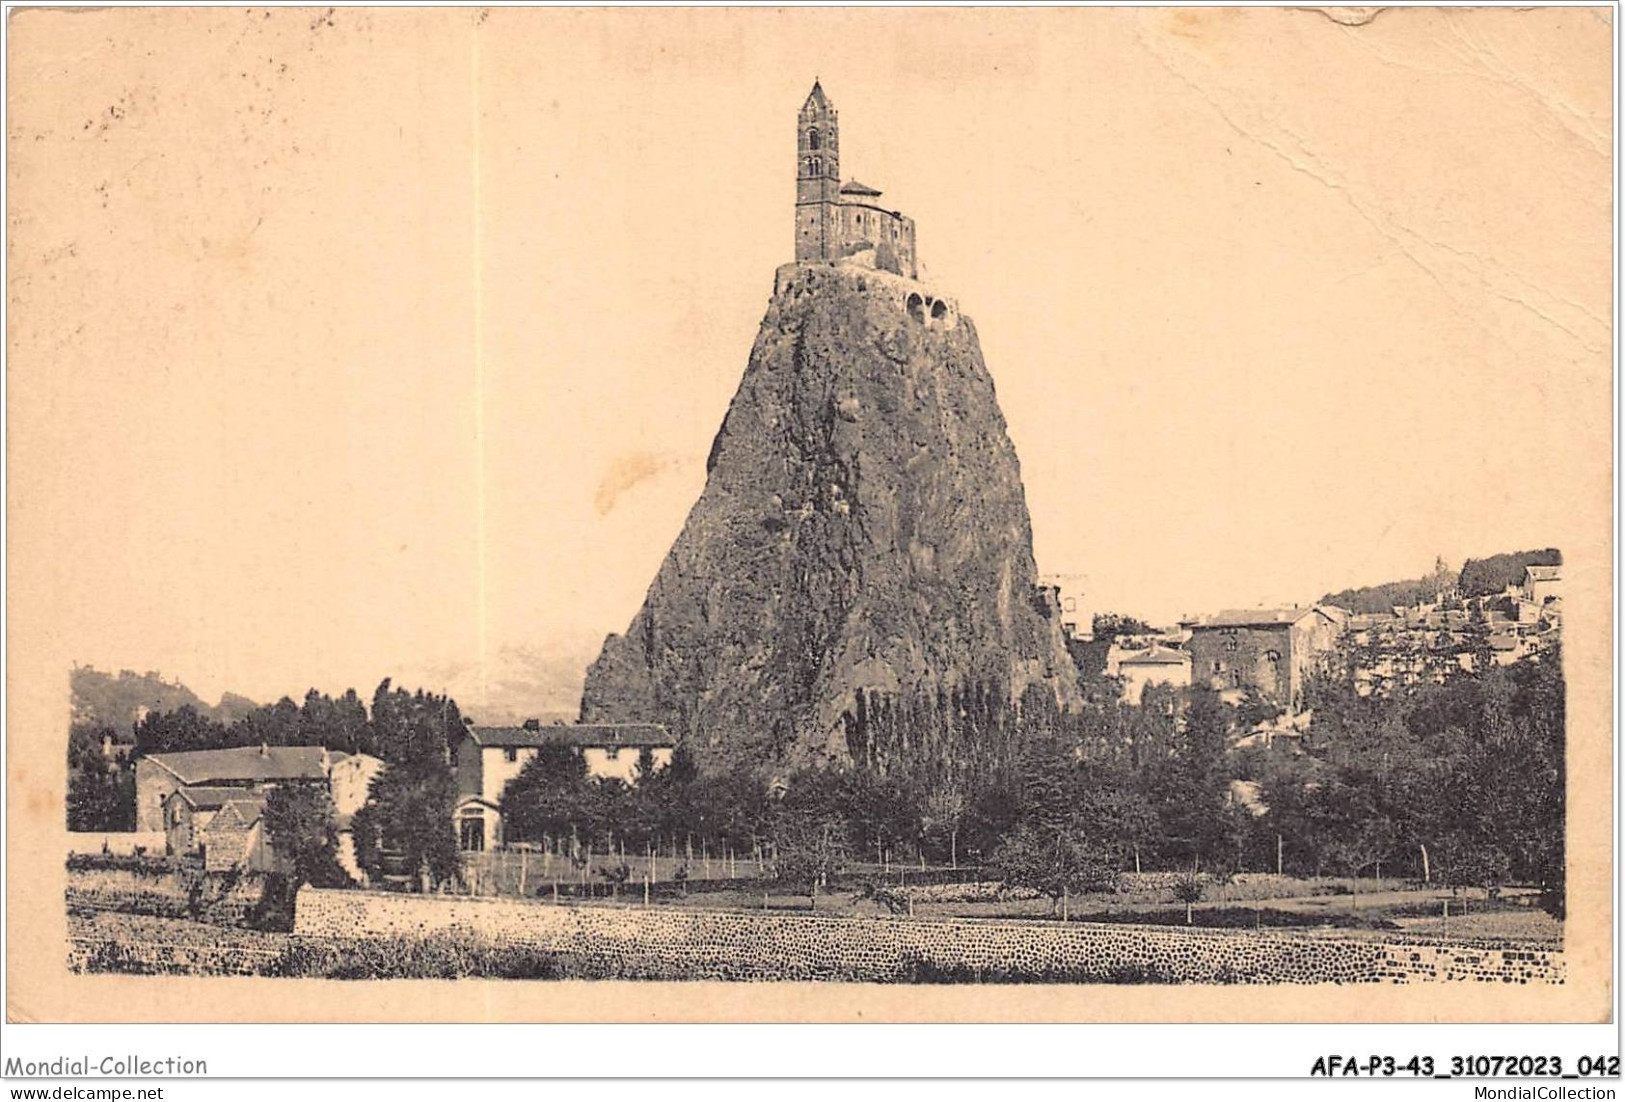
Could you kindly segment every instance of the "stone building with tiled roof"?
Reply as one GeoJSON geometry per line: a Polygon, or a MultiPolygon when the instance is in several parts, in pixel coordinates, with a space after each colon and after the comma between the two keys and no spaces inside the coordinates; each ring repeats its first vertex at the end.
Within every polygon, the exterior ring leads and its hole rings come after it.
{"type": "Polygon", "coordinates": [[[256,746],[142,755],[135,763],[137,831],[165,831],[164,806],[169,796],[181,787],[217,787],[257,791],[279,783],[326,783],[334,762],[347,756],[318,746],[256,746]]]}
{"type": "Polygon", "coordinates": [[[1191,684],[1191,659],[1187,653],[1154,643],[1147,649],[1125,655],[1117,663],[1118,673],[1123,682],[1122,701],[1132,705],[1139,705],[1147,685],[1158,684],[1185,687],[1191,684]]]}
{"type": "Polygon", "coordinates": [[[1190,623],[1191,684],[1237,697],[1248,691],[1295,712],[1300,706],[1307,679],[1329,659],[1345,626],[1346,619],[1319,606],[1305,607],[1229,610],[1190,623]]]}

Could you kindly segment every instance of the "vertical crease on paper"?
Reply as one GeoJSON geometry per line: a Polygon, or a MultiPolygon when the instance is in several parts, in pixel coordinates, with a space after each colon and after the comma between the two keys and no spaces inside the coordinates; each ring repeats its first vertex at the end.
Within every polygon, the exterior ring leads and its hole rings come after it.
{"type": "Polygon", "coordinates": [[[484,415],[483,305],[482,111],[480,97],[480,26],[483,20],[478,12],[472,24],[470,77],[472,118],[473,286],[474,410],[476,502],[476,585],[477,673],[480,705],[489,699],[487,539],[487,514],[484,415]]]}

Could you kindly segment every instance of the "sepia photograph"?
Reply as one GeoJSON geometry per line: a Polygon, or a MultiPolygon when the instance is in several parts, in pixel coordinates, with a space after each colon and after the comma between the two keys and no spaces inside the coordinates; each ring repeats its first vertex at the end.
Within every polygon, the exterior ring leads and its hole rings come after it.
{"type": "Polygon", "coordinates": [[[1600,1022],[1613,1007],[1613,8],[9,8],[7,52],[7,1020],[22,1022],[1161,1021],[1600,1022]]]}

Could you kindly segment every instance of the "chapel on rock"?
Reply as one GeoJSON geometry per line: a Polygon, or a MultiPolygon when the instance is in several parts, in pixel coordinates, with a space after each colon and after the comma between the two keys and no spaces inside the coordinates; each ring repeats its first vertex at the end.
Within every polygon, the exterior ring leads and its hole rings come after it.
{"type": "Polygon", "coordinates": [[[838,113],[816,80],[797,117],[796,262],[839,261],[873,249],[873,267],[912,279],[918,278],[914,220],[878,204],[882,192],[853,180],[840,183],[838,113]]]}

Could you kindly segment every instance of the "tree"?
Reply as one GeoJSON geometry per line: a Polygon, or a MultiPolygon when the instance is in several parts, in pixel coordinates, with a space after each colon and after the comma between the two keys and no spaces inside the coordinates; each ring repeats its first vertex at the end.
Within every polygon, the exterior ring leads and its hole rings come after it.
{"type": "Polygon", "coordinates": [[[1243,698],[1237,707],[1237,718],[1242,727],[1248,730],[1273,722],[1281,716],[1285,710],[1280,704],[1262,697],[1256,690],[1250,688],[1245,691],[1243,698]]]}
{"type": "Polygon", "coordinates": [[[818,892],[848,865],[849,847],[844,824],[833,815],[791,808],[775,816],[772,831],[775,880],[809,896],[809,910],[816,910],[818,892]]]}
{"type": "Polygon", "coordinates": [[[1331,863],[1349,876],[1353,905],[1358,907],[1358,878],[1361,872],[1379,862],[1392,851],[1396,836],[1393,824],[1384,816],[1372,810],[1361,822],[1344,824],[1337,837],[1330,842],[1327,848],[1327,855],[1331,863]]]}
{"type": "Polygon", "coordinates": [[[1152,771],[1150,782],[1159,799],[1158,812],[1166,857],[1196,866],[1205,858],[1212,858],[1224,849],[1225,831],[1221,816],[1229,781],[1225,769],[1225,752],[1232,710],[1212,693],[1194,692],[1177,737],[1175,755],[1152,771]]]}
{"type": "Polygon", "coordinates": [[[1093,615],[1091,623],[1091,632],[1097,638],[1109,638],[1121,634],[1136,635],[1153,634],[1156,629],[1136,617],[1109,612],[1103,612],[1093,615]]]}
{"type": "Polygon", "coordinates": [[[69,770],[81,770],[107,764],[103,749],[104,739],[116,739],[116,734],[112,726],[84,723],[74,723],[70,729],[68,756],[69,770]]]}
{"type": "Polygon", "coordinates": [[[503,790],[500,802],[506,838],[510,841],[536,841],[546,837],[564,837],[574,829],[586,834],[592,818],[591,795],[588,788],[585,762],[572,748],[558,743],[545,743],[503,790]]]}
{"type": "Polygon", "coordinates": [[[462,869],[453,822],[455,788],[448,768],[433,759],[425,762],[404,762],[387,765],[372,781],[368,801],[351,820],[357,861],[373,880],[383,880],[392,861],[419,891],[456,881],[462,869]]]}
{"type": "Polygon", "coordinates": [[[971,796],[965,817],[963,830],[966,852],[984,861],[993,854],[1003,837],[1016,827],[1022,816],[1023,800],[1019,776],[1008,773],[984,780],[971,796]]]}
{"type": "Polygon", "coordinates": [[[456,703],[448,697],[427,693],[420,689],[413,694],[391,686],[391,679],[385,678],[374,693],[370,739],[376,755],[388,763],[424,761],[431,758],[444,764],[449,761],[458,740],[464,735],[464,724],[456,703]]]}
{"type": "MultiPolygon", "coordinates": [[[[898,776],[878,777],[866,771],[853,770],[840,779],[832,793],[834,808],[849,824],[852,844],[858,854],[883,855],[901,843],[914,844],[918,842],[921,832],[923,815],[914,789],[898,776]]],[[[797,787],[792,783],[792,800],[797,787]]]]}
{"type": "Polygon", "coordinates": [[[216,748],[226,745],[226,729],[221,723],[203,716],[193,705],[187,704],[168,712],[150,712],[133,727],[137,752],[142,755],[202,749],[216,748]]]}
{"type": "Polygon", "coordinates": [[[714,843],[731,845],[735,848],[746,848],[765,834],[768,815],[767,786],[758,774],[746,767],[737,767],[726,773],[701,775],[690,788],[692,820],[696,833],[714,843]]]}
{"type": "Polygon", "coordinates": [[[273,852],[292,863],[292,887],[307,883],[320,887],[350,887],[350,878],[337,860],[338,840],[333,803],[325,786],[291,784],[274,787],[267,796],[264,814],[265,829],[273,852]]]}
{"type": "Polygon", "coordinates": [[[1004,886],[1036,891],[1050,898],[1052,915],[1069,895],[1085,892],[1115,890],[1118,875],[1104,849],[1088,843],[1071,831],[1046,829],[1030,821],[1023,823],[1004,839],[992,856],[988,868],[1004,886]]]}
{"type": "Polygon", "coordinates": [[[653,768],[652,754],[645,750],[640,756],[638,782],[631,794],[635,825],[640,836],[652,839],[658,848],[661,838],[674,843],[695,833],[698,825],[695,804],[695,787],[699,777],[698,767],[686,745],[679,745],[674,749],[671,760],[664,768],[653,768]]]}
{"type": "Polygon", "coordinates": [[[115,832],[133,830],[135,825],[135,793],[133,772],[110,764],[102,758],[98,744],[95,757],[84,757],[82,766],[70,772],[67,799],[67,829],[74,831],[115,832]]]}
{"type": "Polygon", "coordinates": [[[1184,903],[1186,908],[1187,925],[1193,925],[1193,912],[1194,904],[1202,899],[1204,888],[1202,882],[1193,875],[1187,875],[1176,881],[1173,887],[1173,893],[1177,901],[1184,903]]]}

